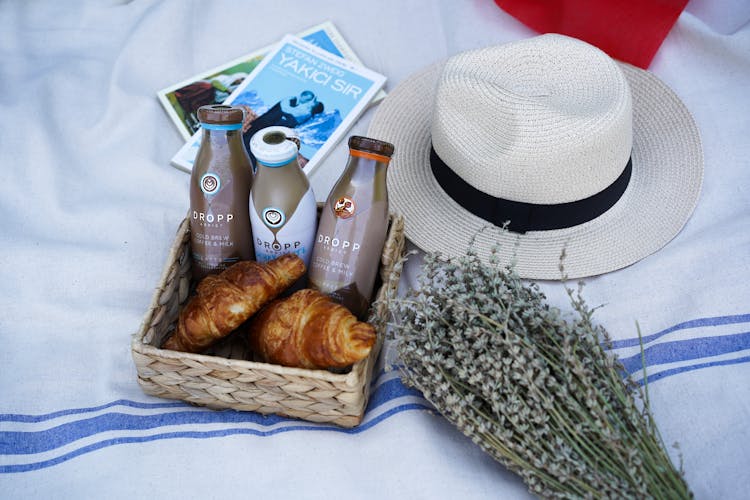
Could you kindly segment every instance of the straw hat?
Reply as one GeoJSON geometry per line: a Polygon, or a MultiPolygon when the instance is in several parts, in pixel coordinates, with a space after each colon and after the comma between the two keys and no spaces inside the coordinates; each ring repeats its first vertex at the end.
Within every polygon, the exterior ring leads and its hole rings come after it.
{"type": "Polygon", "coordinates": [[[522,278],[559,279],[561,254],[566,275],[571,278],[596,275],[625,267],[660,249],[680,231],[695,207],[702,182],[703,160],[698,130],[688,110],[674,93],[652,74],[612,59],[598,49],[582,41],[559,35],[545,35],[506,44],[462,53],[422,71],[400,84],[379,107],[369,128],[369,136],[394,143],[396,152],[389,167],[388,186],[391,210],[405,215],[407,237],[425,251],[437,251],[449,257],[464,254],[473,237],[475,251],[486,261],[497,243],[503,264],[516,260],[516,270],[522,278]],[[509,220],[508,230],[500,229],[509,220]]]}

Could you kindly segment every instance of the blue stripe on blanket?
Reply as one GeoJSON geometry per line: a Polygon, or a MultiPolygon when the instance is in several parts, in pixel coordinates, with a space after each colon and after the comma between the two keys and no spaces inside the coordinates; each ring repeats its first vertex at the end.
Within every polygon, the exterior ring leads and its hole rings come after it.
{"type": "MultiPolygon", "coordinates": [[[[686,329],[702,327],[710,327],[741,323],[750,322],[750,314],[702,318],[683,322],[651,335],[645,336],[642,338],[644,345],[675,331],[686,329]]],[[[625,347],[630,347],[639,345],[640,339],[636,337],[628,339],[612,341],[611,349],[617,349],[625,347]]]]}
{"type": "Polygon", "coordinates": [[[126,400],[118,400],[102,405],[93,407],[63,410],[46,414],[38,415],[10,414],[0,414],[0,422],[6,421],[15,422],[33,423],[46,421],[64,416],[94,412],[117,406],[123,406],[144,409],[167,408],[172,408],[185,406],[183,402],[148,403],[144,403],[126,400]]]}
{"type": "MultiPolygon", "coordinates": [[[[182,402],[144,403],[125,400],[118,400],[100,406],[63,410],[42,415],[0,414],[0,421],[32,425],[73,415],[81,417],[40,431],[0,431],[0,455],[8,457],[52,452],[60,447],[73,445],[78,440],[95,437],[100,433],[124,431],[146,431],[167,426],[228,424],[226,429],[164,432],[152,435],[114,437],[91,443],[53,457],[27,463],[0,465],[0,474],[36,470],[55,465],[92,451],[117,444],[143,442],[175,438],[197,438],[201,439],[238,434],[265,436],[296,430],[321,430],[356,434],[367,430],[390,417],[404,411],[432,409],[425,403],[407,401],[365,421],[357,428],[347,429],[327,424],[313,424],[274,415],[264,416],[253,412],[211,411],[195,408],[182,402]],[[100,412],[117,407],[127,407],[145,410],[157,410],[154,414],[136,415],[115,411],[111,411],[86,418],[85,414],[100,412]],[[256,428],[236,427],[240,424],[251,424],[256,428]]],[[[647,366],[652,367],[670,363],[689,362],[682,366],[669,368],[650,375],[647,379],[651,382],[680,373],[710,367],[750,362],[750,355],[732,359],[712,360],[710,358],[750,349],[750,331],[732,335],[712,336],[665,342],[649,346],[644,349],[647,366]]],[[[421,397],[418,392],[403,385],[399,378],[381,381],[385,373],[382,369],[372,383],[373,389],[367,412],[370,416],[378,408],[401,397],[421,397]]],[[[645,345],[676,330],[750,322],[750,314],[698,319],[681,323],[643,339],[645,345]]],[[[642,369],[640,353],[621,359],[628,373],[635,374],[642,369]]],[[[636,346],[640,341],[636,338],[613,342],[615,349],[636,346]]]]}
{"type": "MultiPolygon", "coordinates": [[[[750,332],[739,333],[740,334],[709,337],[702,337],[690,339],[666,342],[651,346],[644,349],[644,353],[647,367],[670,363],[706,358],[750,349],[750,332]]],[[[619,359],[629,374],[634,374],[643,369],[640,352],[632,356],[619,359]]]]}
{"type": "MultiPolygon", "coordinates": [[[[0,432],[0,455],[17,455],[41,453],[55,449],[99,433],[126,430],[133,431],[154,429],[160,427],[184,425],[229,424],[250,423],[267,427],[283,422],[298,422],[298,420],[274,415],[264,415],[254,412],[241,412],[232,410],[218,411],[189,410],[145,415],[137,415],[118,412],[112,412],[69,422],[40,431],[10,431],[0,432]]],[[[371,411],[391,400],[404,396],[413,396],[422,397],[419,393],[404,386],[399,379],[392,379],[381,384],[374,393],[367,410],[371,411]]],[[[183,403],[178,405],[193,408],[183,403]]]]}
{"type": "Polygon", "coordinates": [[[131,443],[140,443],[164,439],[183,438],[203,439],[233,435],[243,435],[268,436],[284,432],[303,430],[321,430],[355,434],[363,432],[394,415],[398,413],[410,410],[420,410],[431,409],[423,405],[414,403],[410,403],[395,407],[355,428],[344,428],[328,425],[303,424],[267,430],[260,430],[244,428],[231,428],[212,431],[189,431],[165,433],[147,436],[131,436],[109,439],[88,445],[54,458],[37,462],[21,464],[0,465],[0,473],[14,473],[31,471],[53,466],[89,452],[113,445],[131,443]]]}
{"type": "MultiPolygon", "coordinates": [[[[652,375],[648,375],[648,383],[650,384],[663,378],[677,374],[709,367],[721,366],[725,366],[750,362],[750,356],[735,358],[734,359],[722,360],[712,362],[700,363],[693,365],[679,367],[662,371],[652,375]]],[[[638,384],[644,385],[645,380],[640,380],[638,384]]]]}

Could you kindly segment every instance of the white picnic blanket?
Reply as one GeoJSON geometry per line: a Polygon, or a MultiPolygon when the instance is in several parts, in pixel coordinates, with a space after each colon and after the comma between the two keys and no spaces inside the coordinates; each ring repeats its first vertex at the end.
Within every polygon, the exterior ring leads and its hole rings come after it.
{"type": "MultiPolygon", "coordinates": [[[[420,395],[404,387],[395,372],[377,371],[365,422],[353,430],[233,411],[218,412],[146,396],[138,386],[129,344],[150,302],[176,228],[188,206],[188,175],[168,164],[183,142],[154,95],[157,90],[325,20],[332,20],[365,65],[388,76],[387,90],[422,67],[461,51],[522,38],[534,34],[488,0],[467,2],[406,0],[301,2],[160,1],[10,1],[0,2],[0,323],[0,498],[526,498],[524,484],[487,456],[435,412],[420,395]]],[[[595,317],[610,331],[629,371],[639,369],[636,321],[645,337],[651,402],[665,442],[677,442],[689,484],[699,499],[746,499],[750,486],[750,82],[750,4],[742,0],[692,0],[657,54],[650,69],[675,90],[695,117],[702,136],[705,158],[705,179],[697,210],[680,235],[661,251],[624,270],[587,280],[585,295],[591,305],[604,304],[595,317]]],[[[323,199],[344,166],[346,147],[343,141],[311,177],[318,199],[323,199]]],[[[559,284],[543,284],[551,303],[565,307],[566,300],[559,284]]],[[[368,110],[350,132],[364,135],[374,110],[368,110]]],[[[403,280],[413,284],[419,267],[409,264],[403,280]]]]}

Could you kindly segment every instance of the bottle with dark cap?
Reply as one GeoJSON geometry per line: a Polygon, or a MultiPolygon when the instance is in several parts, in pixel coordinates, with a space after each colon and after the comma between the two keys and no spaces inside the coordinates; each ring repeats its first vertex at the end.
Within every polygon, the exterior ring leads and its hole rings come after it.
{"type": "Polygon", "coordinates": [[[248,203],[253,177],[250,160],[242,139],[243,110],[238,107],[219,105],[207,105],[198,108],[198,116],[202,130],[202,139],[192,171],[190,183],[190,215],[191,249],[193,260],[193,277],[196,282],[209,274],[216,274],[239,260],[249,260],[254,259],[248,203]]]}
{"type": "Polygon", "coordinates": [[[392,144],[367,137],[353,136],[348,141],[350,153],[346,167],[331,191],[322,210],[308,273],[310,286],[328,294],[337,301],[351,310],[358,318],[363,319],[368,309],[388,228],[388,202],[386,182],[387,167],[395,148],[392,144]]]}

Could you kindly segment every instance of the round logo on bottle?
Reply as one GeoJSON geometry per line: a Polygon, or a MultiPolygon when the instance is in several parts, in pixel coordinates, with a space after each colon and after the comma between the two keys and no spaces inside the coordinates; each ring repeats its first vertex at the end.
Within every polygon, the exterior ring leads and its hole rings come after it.
{"type": "Polygon", "coordinates": [[[281,226],[285,223],[285,217],[284,213],[280,209],[272,207],[268,207],[263,210],[262,215],[263,220],[266,225],[272,228],[277,228],[281,226]]]}
{"type": "Polygon", "coordinates": [[[355,214],[355,204],[354,200],[346,196],[342,196],[335,202],[333,206],[334,214],[338,217],[343,219],[347,219],[351,217],[355,214]]]}
{"type": "Polygon", "coordinates": [[[201,177],[200,182],[200,187],[203,193],[207,195],[212,195],[217,193],[220,187],[220,178],[216,174],[212,173],[206,173],[201,177]]]}

